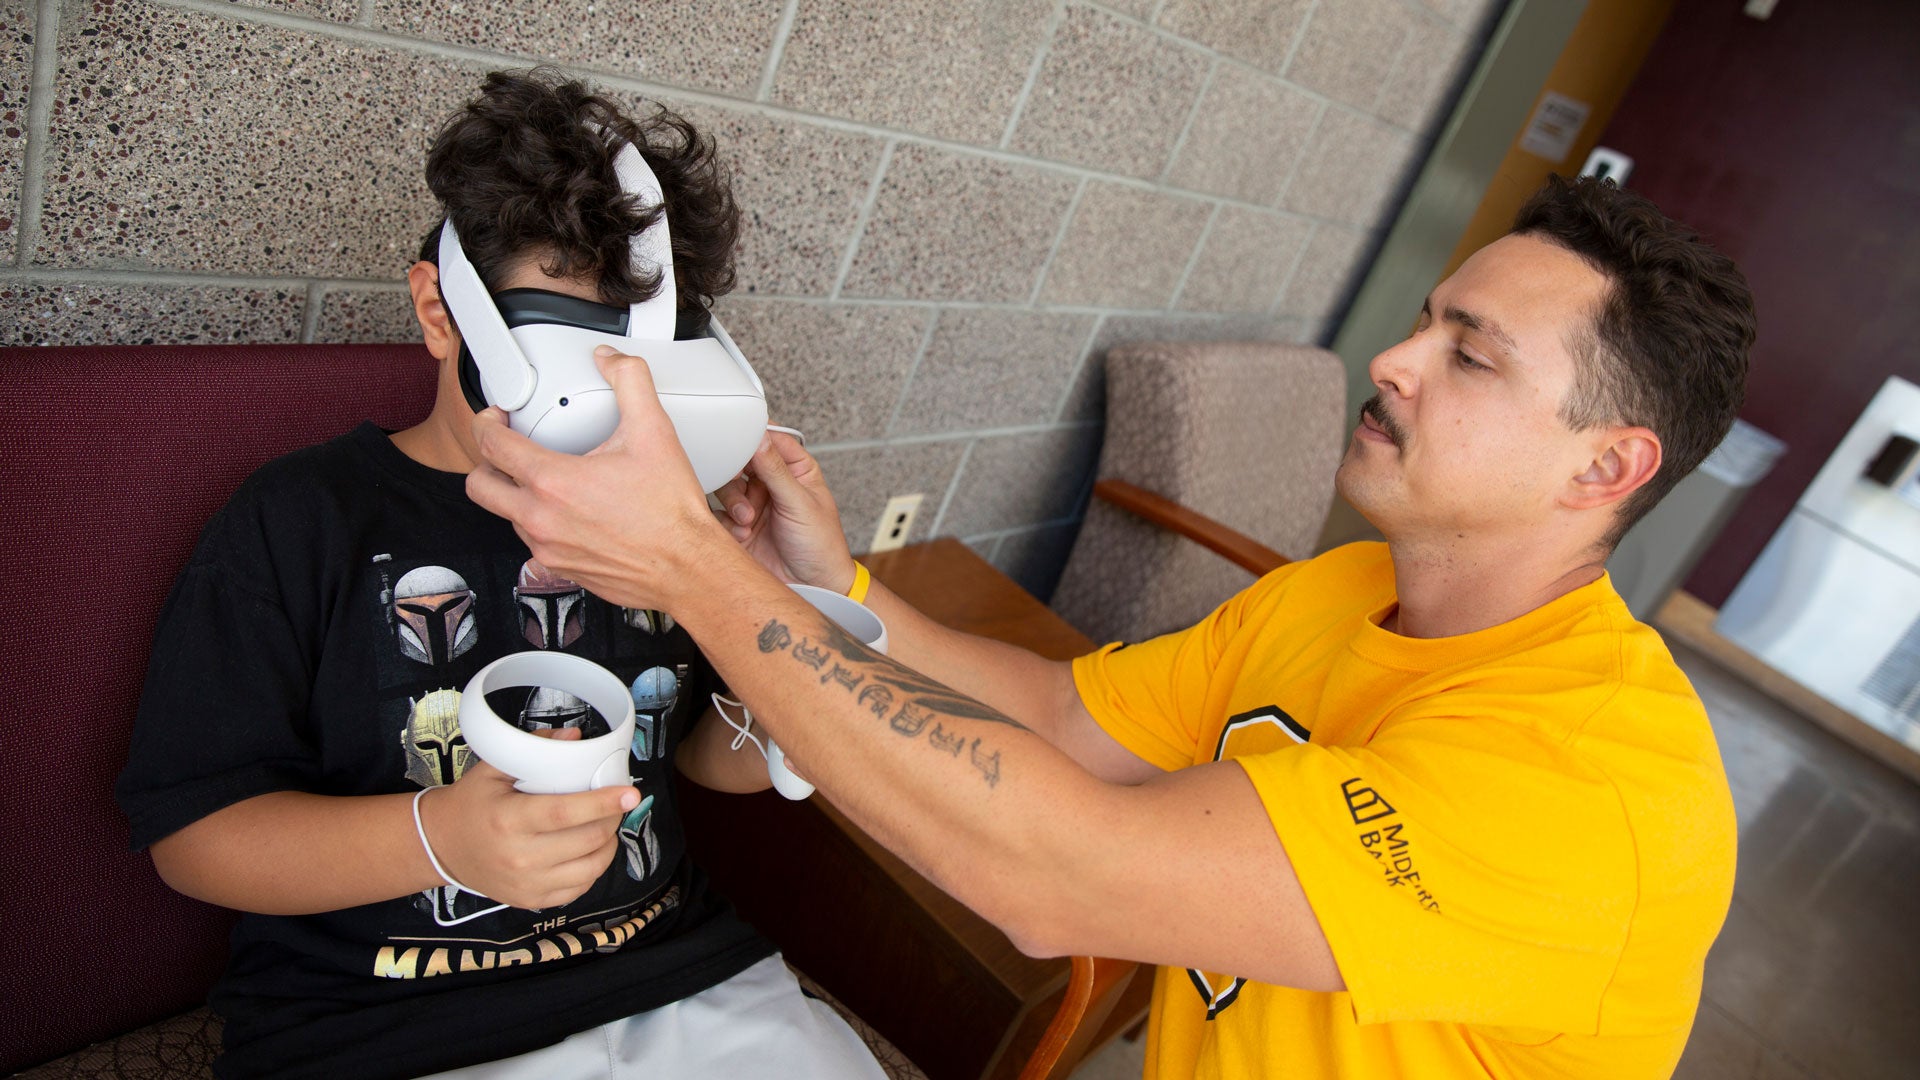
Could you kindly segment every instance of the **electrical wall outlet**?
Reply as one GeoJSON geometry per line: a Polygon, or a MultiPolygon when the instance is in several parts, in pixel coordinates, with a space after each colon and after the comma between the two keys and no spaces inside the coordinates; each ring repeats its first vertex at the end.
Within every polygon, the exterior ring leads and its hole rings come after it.
{"type": "Polygon", "coordinates": [[[868,550],[875,553],[896,549],[905,545],[911,532],[914,519],[923,499],[922,492],[895,496],[888,500],[875,534],[868,550]]]}

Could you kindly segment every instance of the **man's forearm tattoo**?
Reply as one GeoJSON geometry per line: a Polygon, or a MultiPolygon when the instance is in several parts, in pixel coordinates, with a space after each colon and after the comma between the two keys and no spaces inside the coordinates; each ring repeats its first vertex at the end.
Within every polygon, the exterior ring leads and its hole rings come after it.
{"type": "Polygon", "coordinates": [[[946,752],[956,757],[964,747],[966,740],[963,735],[948,732],[943,725],[936,723],[933,731],[929,733],[929,744],[937,750],[946,752]]]}
{"type": "Polygon", "coordinates": [[[976,738],[972,740],[970,757],[973,766],[980,771],[990,787],[996,786],[1000,776],[1000,752],[996,749],[989,754],[983,753],[981,739],[976,738]]]}
{"type": "Polygon", "coordinates": [[[770,621],[762,630],[758,637],[758,645],[762,653],[769,653],[782,649],[792,642],[790,633],[786,627],[776,621],[770,621]]]}
{"type": "Polygon", "coordinates": [[[889,684],[944,714],[1004,724],[1025,730],[1024,725],[976,701],[902,667],[898,672],[892,670],[875,672],[873,677],[876,682],[889,684]]]}
{"type": "Polygon", "coordinates": [[[763,654],[787,653],[792,660],[817,672],[825,671],[820,680],[823,685],[837,685],[855,695],[858,702],[902,737],[918,738],[925,734],[930,746],[957,759],[967,750],[966,759],[990,787],[996,787],[1002,775],[1000,749],[986,746],[981,738],[971,738],[940,723],[939,718],[981,720],[1027,730],[1022,724],[938,682],[882,656],[829,621],[820,643],[804,637],[796,641],[789,627],[775,618],[762,627],[756,643],[763,654]]]}
{"type": "Polygon", "coordinates": [[[870,682],[867,686],[860,690],[857,699],[860,704],[864,705],[878,717],[885,718],[891,710],[894,697],[893,690],[876,682],[870,682]]]}
{"type": "Polygon", "coordinates": [[[917,736],[934,717],[934,713],[916,706],[911,702],[903,702],[899,709],[888,722],[894,731],[910,737],[917,736]]]}
{"type": "Polygon", "coordinates": [[[823,685],[831,681],[849,690],[856,688],[864,680],[865,676],[836,662],[828,673],[822,677],[821,681],[823,685]]]}

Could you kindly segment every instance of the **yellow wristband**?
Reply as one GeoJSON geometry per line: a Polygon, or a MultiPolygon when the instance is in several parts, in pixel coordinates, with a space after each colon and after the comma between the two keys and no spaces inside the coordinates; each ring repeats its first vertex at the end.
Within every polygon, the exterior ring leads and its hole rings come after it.
{"type": "Polygon", "coordinates": [[[857,603],[863,603],[868,593],[871,582],[871,576],[867,567],[855,560],[856,571],[854,580],[846,595],[857,603]]]}

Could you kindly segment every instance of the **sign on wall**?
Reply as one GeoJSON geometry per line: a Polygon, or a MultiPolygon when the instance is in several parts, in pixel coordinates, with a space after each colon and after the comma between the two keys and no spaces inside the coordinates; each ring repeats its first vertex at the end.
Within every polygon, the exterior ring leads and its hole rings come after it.
{"type": "Polygon", "coordinates": [[[1519,143],[1522,150],[1557,164],[1564,162],[1591,112],[1591,105],[1548,90],[1541,98],[1519,143]]]}

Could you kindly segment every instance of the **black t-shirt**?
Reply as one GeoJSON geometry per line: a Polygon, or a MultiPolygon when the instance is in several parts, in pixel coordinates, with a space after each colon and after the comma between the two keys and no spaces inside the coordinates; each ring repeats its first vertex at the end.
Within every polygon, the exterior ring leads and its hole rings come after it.
{"type": "MultiPolygon", "coordinates": [[[[457,729],[458,692],[483,665],[509,652],[555,647],[598,661],[631,685],[639,718],[630,766],[643,800],[621,825],[621,854],[588,893],[561,910],[507,910],[459,922],[493,903],[448,888],[300,918],[243,914],[233,933],[231,962],[211,1001],[227,1022],[220,1076],[411,1076],[522,1053],[583,1029],[694,994],[734,975],[773,951],[714,894],[686,857],[670,776],[673,751],[714,681],[692,640],[661,613],[614,607],[534,562],[510,525],[467,500],[462,476],[430,469],[404,456],[381,430],[368,423],[345,436],[266,464],[206,527],[161,616],[129,755],[116,791],[140,848],[238,800],[283,789],[341,796],[406,793],[455,780],[473,759],[457,729]]],[[[521,701],[491,699],[497,711],[529,728],[604,723],[567,694],[520,691],[521,701]]]]}

